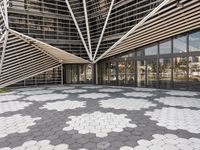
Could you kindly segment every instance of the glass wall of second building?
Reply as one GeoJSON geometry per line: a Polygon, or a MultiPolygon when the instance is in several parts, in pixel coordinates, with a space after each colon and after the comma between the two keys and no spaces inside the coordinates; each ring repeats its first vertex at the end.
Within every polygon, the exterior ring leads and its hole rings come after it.
{"type": "Polygon", "coordinates": [[[122,55],[104,60],[99,63],[100,74],[99,79],[99,84],[119,85],[123,85],[143,87],[163,88],[170,89],[170,88],[177,89],[183,89],[200,90],[200,29],[193,31],[172,37],[140,48],[135,49],[122,55]]]}

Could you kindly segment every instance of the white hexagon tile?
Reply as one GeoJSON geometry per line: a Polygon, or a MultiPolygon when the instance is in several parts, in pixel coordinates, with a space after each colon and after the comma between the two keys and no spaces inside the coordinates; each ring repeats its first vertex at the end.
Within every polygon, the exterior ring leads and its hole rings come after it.
{"type": "Polygon", "coordinates": [[[79,94],[79,97],[82,98],[89,98],[94,99],[103,98],[110,97],[110,95],[106,93],[88,93],[84,94],[79,94]]]}
{"type": "Polygon", "coordinates": [[[118,89],[114,88],[106,88],[102,89],[99,89],[99,92],[111,92],[109,93],[122,92],[123,90],[124,89],[120,89],[116,88],[118,89]]]}
{"type": "Polygon", "coordinates": [[[168,97],[163,97],[155,99],[155,101],[157,101],[166,105],[172,106],[176,106],[189,107],[193,107],[200,108],[200,99],[196,98],[179,97],[170,96],[166,96],[168,97]]]}
{"type": "Polygon", "coordinates": [[[12,94],[8,95],[0,95],[0,101],[11,101],[19,99],[23,97],[23,95],[17,95],[12,94]]]}
{"type": "Polygon", "coordinates": [[[32,95],[43,94],[47,94],[52,93],[55,91],[53,90],[36,90],[34,91],[27,91],[21,92],[18,94],[27,95],[32,95]]]}
{"type": "Polygon", "coordinates": [[[119,149],[122,150],[200,150],[200,139],[198,138],[192,138],[188,139],[184,138],[181,138],[173,134],[163,134],[165,135],[159,134],[154,134],[152,140],[140,139],[142,140],[137,141],[138,145],[139,146],[134,147],[124,146],[119,149]]]}
{"type": "Polygon", "coordinates": [[[142,92],[150,92],[157,91],[157,89],[147,88],[131,88],[135,91],[142,92]]]}
{"type": "Polygon", "coordinates": [[[121,109],[130,110],[141,110],[143,108],[147,108],[156,106],[156,104],[152,103],[152,102],[145,99],[141,99],[127,98],[115,98],[113,99],[103,100],[99,101],[100,107],[107,108],[121,109]]]}
{"type": "Polygon", "coordinates": [[[61,92],[66,93],[84,93],[88,91],[89,90],[83,89],[73,89],[69,90],[64,90],[61,92]]]}
{"type": "Polygon", "coordinates": [[[69,109],[84,108],[86,106],[86,102],[80,101],[76,101],[66,100],[64,101],[51,102],[44,104],[46,105],[42,105],[44,106],[39,108],[41,109],[54,110],[60,111],[63,111],[69,109]]]}
{"type": "Polygon", "coordinates": [[[134,128],[138,126],[136,124],[132,124],[130,123],[131,119],[125,117],[128,115],[124,114],[116,114],[109,112],[111,113],[105,113],[97,111],[89,114],[86,113],[79,116],[73,116],[67,117],[71,119],[71,121],[67,121],[66,124],[70,125],[62,129],[65,131],[76,130],[81,134],[85,134],[90,133],[96,134],[97,137],[105,137],[111,132],[122,132],[124,128],[128,127],[130,128],[134,128]]]}
{"type": "Polygon", "coordinates": [[[50,144],[50,141],[48,140],[34,141],[36,140],[29,140],[31,141],[27,141],[20,146],[12,148],[8,147],[0,148],[0,150],[70,150],[69,147],[69,145],[67,144],[60,144],[56,145],[50,144]]]}
{"type": "Polygon", "coordinates": [[[123,95],[130,97],[150,97],[154,96],[154,94],[146,92],[126,92],[128,93],[123,93],[123,95]]]}
{"type": "Polygon", "coordinates": [[[148,111],[144,114],[147,116],[150,116],[150,119],[153,120],[158,121],[157,125],[159,126],[166,127],[166,128],[171,130],[175,130],[179,129],[186,130],[189,132],[198,134],[199,132],[200,134],[200,110],[181,109],[177,108],[169,107],[164,107],[161,109],[156,109],[152,112],[148,111]]]}
{"type": "Polygon", "coordinates": [[[50,87],[47,89],[54,90],[65,90],[74,89],[76,87],[70,86],[58,86],[54,87],[50,87]]]}
{"type": "Polygon", "coordinates": [[[197,92],[187,91],[180,91],[170,90],[172,91],[167,91],[166,94],[176,96],[195,96],[199,94],[197,92]]]}
{"type": "Polygon", "coordinates": [[[101,86],[86,86],[81,88],[88,89],[98,89],[103,87],[101,86]]]}
{"type": "Polygon", "coordinates": [[[46,88],[44,87],[29,87],[31,88],[25,87],[27,88],[23,88],[13,89],[16,91],[22,91],[20,92],[26,91],[30,91],[43,90],[46,88]]]}
{"type": "Polygon", "coordinates": [[[28,127],[32,126],[36,124],[35,122],[36,120],[40,120],[41,118],[42,117],[33,118],[30,116],[22,116],[21,114],[17,114],[12,116],[6,117],[0,117],[0,138],[1,138],[13,133],[24,133],[29,131],[28,127]]]}
{"type": "Polygon", "coordinates": [[[1,102],[0,105],[1,110],[0,108],[0,114],[3,113],[12,111],[16,111],[24,109],[26,107],[27,107],[33,103],[29,102],[24,102],[14,101],[10,101],[8,102],[1,102]]]}
{"type": "Polygon", "coordinates": [[[25,100],[34,101],[42,101],[40,102],[44,101],[48,101],[55,100],[64,99],[68,97],[68,94],[42,94],[40,95],[35,95],[29,96],[26,98],[25,99],[25,100]]]}

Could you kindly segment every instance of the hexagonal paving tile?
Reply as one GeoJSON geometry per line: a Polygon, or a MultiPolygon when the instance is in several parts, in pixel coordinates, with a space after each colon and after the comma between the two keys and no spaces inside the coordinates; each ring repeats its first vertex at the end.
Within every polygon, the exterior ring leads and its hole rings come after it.
{"type": "Polygon", "coordinates": [[[113,99],[103,100],[99,101],[100,105],[100,107],[107,108],[121,109],[132,110],[141,110],[143,108],[148,108],[154,106],[155,106],[157,105],[145,99],[141,99],[127,98],[115,98],[113,99]]]}
{"type": "Polygon", "coordinates": [[[8,150],[70,150],[69,147],[69,145],[65,144],[52,145],[49,140],[44,140],[38,141],[33,140],[25,142],[22,146],[20,146],[12,148],[8,147],[0,148],[0,150],[5,150],[3,149],[8,150]]]}
{"type": "Polygon", "coordinates": [[[123,93],[123,95],[131,97],[149,97],[154,96],[154,94],[146,92],[126,92],[128,93],[123,93]]]}
{"type": "Polygon", "coordinates": [[[149,141],[144,139],[142,139],[136,142],[139,144],[139,145],[133,148],[133,147],[124,146],[119,149],[121,150],[199,150],[200,148],[200,139],[198,138],[189,138],[191,139],[180,138],[177,136],[173,134],[163,134],[165,135],[158,134],[154,134],[153,137],[154,139],[149,141]]]}
{"type": "Polygon", "coordinates": [[[106,93],[90,93],[86,94],[79,94],[79,97],[82,98],[89,98],[94,99],[103,98],[110,97],[110,95],[106,93]]]}
{"type": "Polygon", "coordinates": [[[60,101],[47,103],[40,108],[41,109],[55,110],[59,111],[63,111],[67,109],[73,109],[80,108],[84,108],[86,104],[86,102],[74,101],[66,100],[64,101],[60,101]]]}
{"type": "Polygon", "coordinates": [[[69,126],[62,129],[65,131],[74,130],[79,130],[77,131],[81,134],[93,133],[96,134],[97,137],[106,137],[108,133],[113,132],[122,132],[124,127],[125,128],[128,127],[133,128],[138,127],[134,124],[128,123],[132,120],[125,117],[128,115],[124,114],[120,114],[120,115],[112,113],[105,113],[97,111],[96,112],[88,114],[83,114],[79,116],[73,116],[67,117],[71,119],[71,121],[67,121],[66,124],[70,125],[69,126]]]}
{"type": "Polygon", "coordinates": [[[123,90],[122,89],[110,88],[107,88],[103,89],[99,89],[99,92],[109,92],[113,93],[118,92],[122,92],[123,90]]]}
{"type": "Polygon", "coordinates": [[[55,87],[50,87],[47,89],[54,90],[65,90],[74,89],[76,87],[70,86],[53,86],[55,87]]]}
{"type": "Polygon", "coordinates": [[[14,101],[11,101],[7,102],[1,102],[0,105],[0,114],[3,113],[13,111],[17,111],[25,108],[26,107],[27,107],[33,103],[29,102],[24,102],[14,101]]]}
{"type": "Polygon", "coordinates": [[[14,95],[11,94],[7,95],[0,95],[0,101],[11,101],[19,99],[23,97],[22,95],[14,95]]]}
{"type": "Polygon", "coordinates": [[[40,95],[33,95],[26,98],[25,99],[25,100],[34,101],[48,101],[55,100],[64,99],[68,97],[68,94],[42,94],[40,95]]]}
{"type": "Polygon", "coordinates": [[[180,97],[176,97],[170,96],[168,97],[163,97],[155,99],[157,101],[166,105],[172,106],[176,106],[189,107],[193,107],[200,108],[200,100],[197,98],[192,98],[180,97]]]}
{"type": "Polygon", "coordinates": [[[36,90],[34,91],[26,91],[18,93],[18,94],[27,95],[34,95],[37,94],[35,95],[39,94],[43,94],[52,93],[55,91],[53,90],[36,90]]]}
{"type": "Polygon", "coordinates": [[[42,117],[33,118],[29,116],[22,116],[21,114],[17,114],[9,117],[0,117],[0,138],[7,136],[8,134],[17,133],[22,133],[27,132],[29,131],[28,127],[31,126],[35,125],[36,124],[35,122],[36,120],[40,120],[41,118],[42,117]]]}
{"type": "Polygon", "coordinates": [[[149,88],[131,88],[134,89],[136,91],[140,92],[144,91],[145,92],[150,92],[157,91],[157,89],[149,88]]]}
{"type": "Polygon", "coordinates": [[[152,117],[149,119],[153,120],[158,121],[157,125],[160,126],[168,128],[166,129],[175,130],[179,129],[186,130],[192,133],[200,133],[200,110],[181,109],[177,108],[169,107],[170,108],[164,107],[161,109],[156,109],[152,112],[148,111],[144,114],[152,117]]]}
{"type": "Polygon", "coordinates": [[[40,90],[44,90],[46,88],[44,87],[28,87],[24,88],[14,89],[16,91],[21,91],[22,92],[27,91],[31,91],[40,90]]]}
{"type": "Polygon", "coordinates": [[[67,90],[61,91],[64,93],[83,93],[89,91],[85,89],[70,89],[72,90],[67,90]]]}
{"type": "Polygon", "coordinates": [[[195,96],[199,94],[197,92],[187,91],[180,91],[170,90],[172,91],[168,91],[165,93],[170,95],[177,96],[195,96]]]}

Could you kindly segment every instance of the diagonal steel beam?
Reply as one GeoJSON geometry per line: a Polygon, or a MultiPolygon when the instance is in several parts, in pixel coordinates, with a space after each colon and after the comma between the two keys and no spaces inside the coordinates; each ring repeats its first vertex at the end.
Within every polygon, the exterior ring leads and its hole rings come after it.
{"type": "Polygon", "coordinates": [[[1,76],[2,70],[4,59],[6,48],[6,46],[8,38],[8,31],[5,31],[6,33],[4,37],[6,37],[4,39],[3,48],[1,56],[0,65],[0,74],[1,76]]]}
{"type": "Polygon", "coordinates": [[[8,5],[7,4],[7,0],[3,0],[4,4],[4,9],[5,13],[4,11],[5,16],[5,20],[6,22],[5,21],[6,28],[9,28],[8,19],[8,14],[7,9],[8,5]]]}
{"type": "Polygon", "coordinates": [[[85,20],[87,32],[88,42],[89,50],[92,56],[91,40],[90,33],[90,32],[88,20],[88,15],[87,11],[86,0],[83,0],[83,4],[85,17],[85,20]]]}
{"type": "Polygon", "coordinates": [[[78,31],[80,37],[84,46],[90,60],[92,60],[92,54],[90,53],[88,48],[86,44],[80,29],[76,19],[73,12],[68,0],[65,0],[70,13],[73,20],[78,31]]]}
{"type": "Polygon", "coordinates": [[[112,0],[111,3],[107,16],[102,30],[99,40],[97,45],[93,59],[94,62],[95,59],[97,54],[102,40],[106,27],[111,13],[115,0],[112,0]]]}
{"type": "Polygon", "coordinates": [[[165,0],[160,4],[146,16],[136,25],[123,36],[114,44],[99,57],[93,62],[95,63],[97,62],[101,59],[113,49],[124,40],[131,34],[133,33],[140,27],[151,17],[156,13],[163,7],[171,1],[172,0],[165,0]]]}

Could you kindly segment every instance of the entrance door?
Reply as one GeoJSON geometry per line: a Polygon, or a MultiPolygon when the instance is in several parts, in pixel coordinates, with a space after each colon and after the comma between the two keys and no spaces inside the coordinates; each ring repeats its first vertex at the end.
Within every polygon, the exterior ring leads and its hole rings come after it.
{"type": "Polygon", "coordinates": [[[146,83],[145,85],[146,77],[146,61],[144,60],[138,60],[137,63],[137,86],[140,87],[145,87],[146,83]]]}
{"type": "Polygon", "coordinates": [[[127,61],[126,70],[126,84],[129,85],[135,85],[135,62],[133,61],[127,61]]]}

